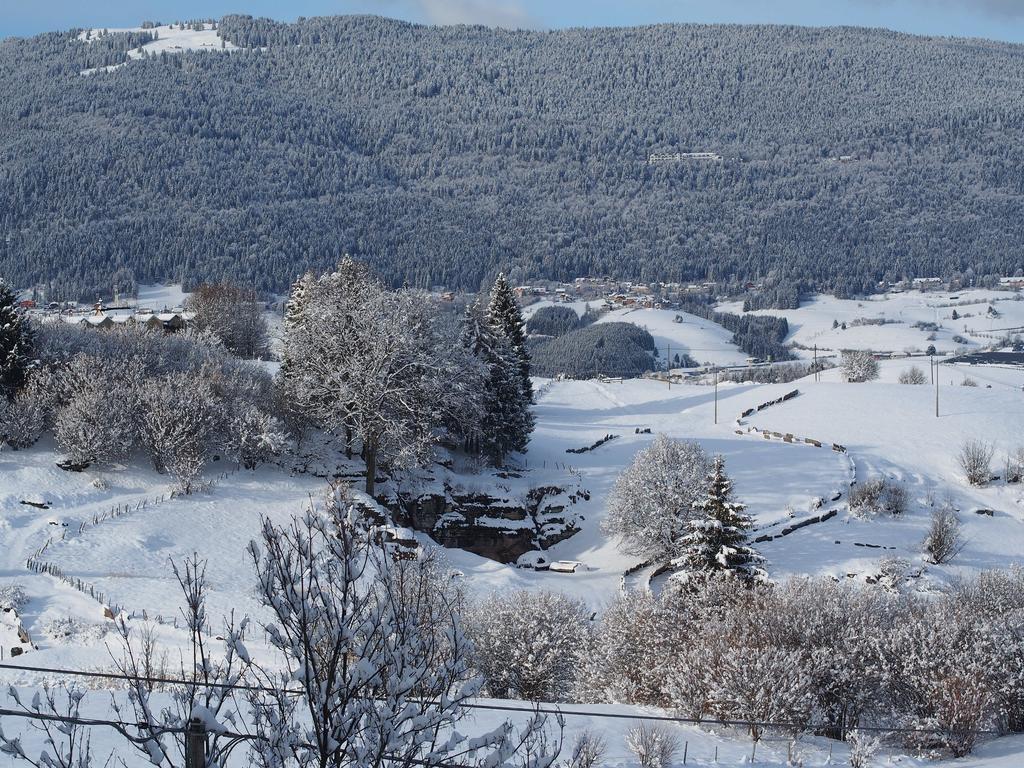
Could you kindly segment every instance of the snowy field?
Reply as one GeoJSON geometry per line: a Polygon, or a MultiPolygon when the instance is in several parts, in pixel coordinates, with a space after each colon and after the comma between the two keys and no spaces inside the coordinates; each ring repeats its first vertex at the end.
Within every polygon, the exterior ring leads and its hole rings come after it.
{"type": "MultiPolygon", "coordinates": [[[[151,32],[157,34],[157,39],[142,46],[141,50],[135,49],[128,52],[128,58],[134,60],[140,59],[145,55],[151,55],[163,53],[179,53],[189,50],[227,51],[237,50],[237,46],[220,38],[216,29],[211,24],[204,24],[202,30],[184,29],[171,25],[162,25],[146,30],[139,27],[124,28],[94,29],[84,31],[79,34],[78,39],[88,42],[100,39],[104,33],[151,32]]],[[[90,75],[100,70],[112,71],[125,65],[124,64],[84,70],[81,75],[90,75]]]]}
{"type": "MultiPolygon", "coordinates": [[[[786,317],[791,331],[785,343],[795,343],[808,348],[818,345],[819,350],[868,349],[878,352],[924,351],[932,343],[940,353],[987,346],[1006,334],[1024,331],[1024,295],[1005,291],[971,290],[959,292],[928,292],[912,291],[888,294],[853,300],[821,295],[801,304],[799,309],[759,310],[750,314],[767,314],[786,317]],[[914,327],[914,323],[933,323],[939,326],[937,332],[914,327]],[[861,324],[866,321],[886,321],[885,325],[861,324]],[[963,336],[967,344],[954,341],[953,336],[963,336]],[[952,319],[955,311],[959,319],[952,319]]],[[[718,305],[717,310],[742,314],[742,302],[731,302],[718,305]]]]}

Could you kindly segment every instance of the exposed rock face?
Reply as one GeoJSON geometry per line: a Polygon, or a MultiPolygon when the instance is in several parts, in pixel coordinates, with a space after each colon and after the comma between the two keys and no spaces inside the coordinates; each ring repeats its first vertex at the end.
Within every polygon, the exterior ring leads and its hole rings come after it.
{"type": "Polygon", "coordinates": [[[573,507],[578,501],[589,499],[589,493],[581,488],[570,492],[555,486],[531,488],[523,498],[516,499],[477,492],[461,492],[444,482],[443,491],[414,495],[399,494],[382,502],[391,510],[395,522],[429,534],[441,545],[450,548],[460,548],[503,563],[513,562],[527,552],[546,549],[578,532],[577,514],[573,507]]]}

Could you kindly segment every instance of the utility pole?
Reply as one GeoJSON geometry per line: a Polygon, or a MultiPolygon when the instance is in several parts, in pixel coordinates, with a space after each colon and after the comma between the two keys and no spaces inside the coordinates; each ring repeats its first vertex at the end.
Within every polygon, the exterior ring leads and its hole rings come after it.
{"type": "Polygon", "coordinates": [[[206,730],[204,722],[198,718],[191,718],[187,724],[185,734],[185,768],[204,768],[206,764],[206,730]]]}
{"type": "Polygon", "coordinates": [[[935,415],[937,419],[939,416],[939,388],[938,361],[935,361],[933,375],[935,387],[935,415]]]}
{"type": "Polygon", "coordinates": [[[813,362],[814,378],[817,383],[820,379],[819,378],[819,373],[817,363],[817,346],[815,343],[814,348],[814,360],[813,362]]]}
{"type": "Polygon", "coordinates": [[[670,344],[667,344],[666,347],[667,371],[668,389],[671,390],[672,361],[671,356],[671,349],[670,344]]]}
{"type": "Polygon", "coordinates": [[[934,384],[935,377],[934,368],[934,356],[929,354],[930,370],[931,381],[930,383],[934,384]]]}
{"type": "Polygon", "coordinates": [[[718,370],[716,365],[714,372],[714,424],[718,425],[717,424],[718,410],[718,370]]]}

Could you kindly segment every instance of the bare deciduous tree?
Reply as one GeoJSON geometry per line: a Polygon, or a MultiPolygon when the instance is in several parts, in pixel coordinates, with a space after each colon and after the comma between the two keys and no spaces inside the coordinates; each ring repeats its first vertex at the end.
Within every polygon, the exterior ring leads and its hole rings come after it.
{"type": "Polygon", "coordinates": [[[968,482],[972,485],[984,485],[991,479],[991,462],[994,455],[994,445],[975,439],[970,439],[963,443],[957,456],[958,462],[963,471],[968,482]]]}

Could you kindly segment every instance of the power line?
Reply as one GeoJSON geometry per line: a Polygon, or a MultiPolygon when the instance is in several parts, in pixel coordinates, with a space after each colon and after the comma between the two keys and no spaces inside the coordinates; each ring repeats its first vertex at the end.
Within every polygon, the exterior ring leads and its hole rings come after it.
{"type": "MultiPolygon", "coordinates": [[[[509,705],[463,702],[459,706],[466,709],[545,714],[560,716],[575,716],[610,719],[729,726],[757,726],[771,728],[810,730],[820,730],[835,729],[834,725],[826,723],[807,723],[742,719],[696,718],[668,715],[634,714],[538,706],[520,707],[509,705]]],[[[200,681],[142,676],[56,668],[0,664],[0,669],[41,672],[72,677],[106,678],[138,682],[177,685],[191,685],[209,688],[263,692],[277,694],[302,695],[304,691],[297,689],[285,689],[243,684],[208,683],[200,681]]],[[[940,733],[943,729],[872,726],[857,726],[857,730],[885,733],[940,733]]],[[[980,734],[999,735],[999,731],[979,729],[973,732],[980,734]]]]}

